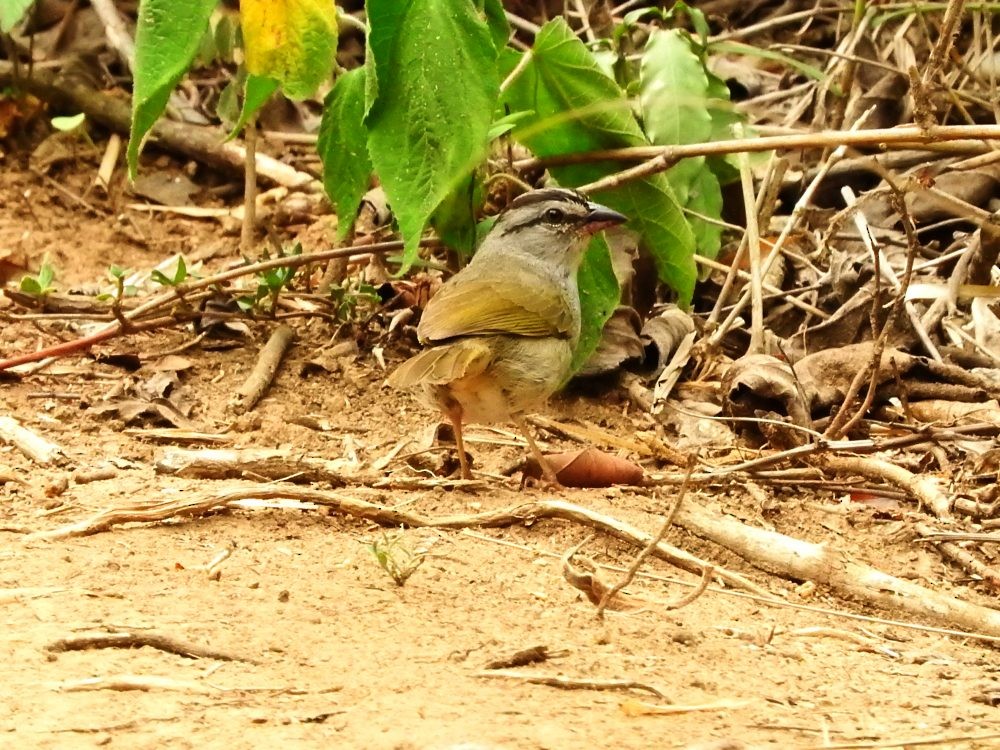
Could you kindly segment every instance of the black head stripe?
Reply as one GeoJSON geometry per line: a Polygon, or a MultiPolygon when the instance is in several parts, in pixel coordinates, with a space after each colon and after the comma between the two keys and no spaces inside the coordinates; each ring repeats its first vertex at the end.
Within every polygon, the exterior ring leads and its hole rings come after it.
{"type": "Polygon", "coordinates": [[[548,201],[572,202],[584,207],[588,205],[585,197],[576,191],[560,188],[542,188],[524,193],[513,200],[508,206],[508,210],[532,205],[548,201]]]}

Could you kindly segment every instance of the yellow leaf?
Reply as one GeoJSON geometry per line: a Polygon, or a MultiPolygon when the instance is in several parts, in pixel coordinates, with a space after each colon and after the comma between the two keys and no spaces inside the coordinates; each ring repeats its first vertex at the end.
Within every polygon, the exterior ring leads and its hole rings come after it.
{"type": "Polygon", "coordinates": [[[240,14],[244,40],[247,70],[254,75],[278,80],[286,94],[292,98],[303,98],[311,95],[332,69],[337,37],[336,11],[334,0],[241,0],[240,14]]]}

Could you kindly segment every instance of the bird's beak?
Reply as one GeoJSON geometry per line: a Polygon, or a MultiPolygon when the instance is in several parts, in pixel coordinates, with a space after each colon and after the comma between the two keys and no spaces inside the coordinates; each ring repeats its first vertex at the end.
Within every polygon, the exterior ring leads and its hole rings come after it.
{"type": "Polygon", "coordinates": [[[584,228],[587,233],[592,234],[596,233],[606,228],[624,223],[628,221],[626,216],[603,205],[591,202],[587,204],[589,210],[584,223],[584,228]]]}

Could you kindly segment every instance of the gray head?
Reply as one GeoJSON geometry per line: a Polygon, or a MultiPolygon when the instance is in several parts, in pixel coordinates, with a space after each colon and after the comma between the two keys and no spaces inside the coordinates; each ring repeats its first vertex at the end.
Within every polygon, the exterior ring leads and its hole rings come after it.
{"type": "Polygon", "coordinates": [[[608,227],[623,223],[629,219],[605,206],[589,201],[580,193],[562,188],[543,188],[518,195],[498,218],[490,235],[495,234],[500,237],[510,237],[530,231],[532,237],[562,245],[568,239],[575,244],[608,227]]]}
{"type": "Polygon", "coordinates": [[[472,263],[496,263],[495,256],[520,257],[525,263],[538,268],[538,261],[560,277],[566,274],[574,275],[590,236],[608,227],[625,222],[626,218],[619,213],[597,203],[592,203],[576,191],[559,188],[544,188],[540,190],[532,190],[515,198],[497,220],[473,259],[472,263]]]}

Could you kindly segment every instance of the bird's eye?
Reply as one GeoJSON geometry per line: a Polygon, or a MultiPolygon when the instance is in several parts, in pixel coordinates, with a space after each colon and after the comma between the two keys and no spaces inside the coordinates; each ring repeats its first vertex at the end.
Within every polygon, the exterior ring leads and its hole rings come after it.
{"type": "Polygon", "coordinates": [[[545,220],[552,223],[558,223],[564,221],[565,215],[563,211],[557,208],[549,208],[544,213],[545,220]]]}

